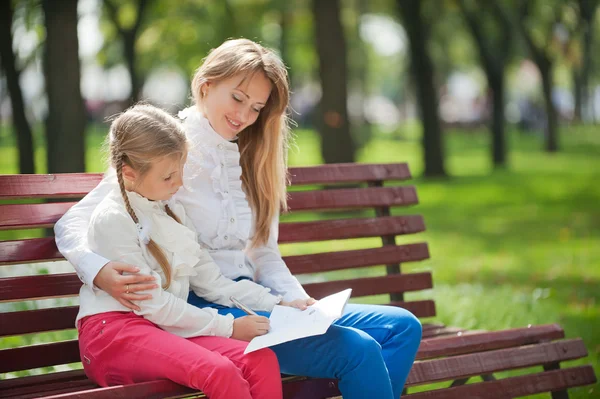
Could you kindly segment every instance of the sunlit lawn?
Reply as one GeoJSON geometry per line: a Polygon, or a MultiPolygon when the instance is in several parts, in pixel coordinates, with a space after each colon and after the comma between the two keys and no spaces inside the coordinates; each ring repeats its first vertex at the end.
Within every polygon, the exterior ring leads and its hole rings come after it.
{"type": "MultiPolygon", "coordinates": [[[[417,178],[413,181],[419,194],[420,205],[397,213],[423,213],[427,227],[426,233],[400,241],[428,241],[432,258],[425,262],[403,265],[403,271],[432,270],[435,289],[425,293],[410,295],[408,299],[435,298],[438,315],[434,321],[467,328],[495,330],[532,324],[561,323],[568,337],[583,337],[590,354],[587,359],[572,364],[592,363],[600,376],[600,131],[594,127],[563,127],[561,134],[561,151],[556,154],[543,153],[541,139],[534,135],[510,134],[509,168],[493,172],[489,159],[488,139],[486,132],[450,132],[447,136],[447,169],[452,178],[432,181],[417,178]]],[[[378,134],[358,155],[359,162],[408,162],[415,177],[422,172],[421,151],[415,128],[408,126],[393,135],[378,134]]],[[[294,165],[320,164],[318,137],[311,131],[297,131],[297,149],[291,152],[290,163],[294,165]]],[[[353,240],[345,242],[283,246],[282,251],[288,254],[306,250],[316,251],[367,246],[377,242],[372,240],[353,240]]],[[[0,137],[0,173],[16,173],[15,152],[5,134],[0,137]]],[[[100,171],[104,168],[96,150],[101,140],[101,128],[88,139],[88,171],[100,171]]],[[[572,398],[600,397],[600,386],[571,390],[572,398]]],[[[356,275],[360,270],[343,273],[348,277],[356,275]]],[[[41,148],[37,154],[39,160],[44,160],[41,148]]],[[[327,279],[329,275],[316,278],[327,279]]]]}

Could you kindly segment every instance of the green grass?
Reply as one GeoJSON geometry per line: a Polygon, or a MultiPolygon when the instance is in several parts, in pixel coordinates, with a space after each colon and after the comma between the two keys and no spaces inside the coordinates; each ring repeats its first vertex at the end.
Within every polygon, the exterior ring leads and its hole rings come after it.
{"type": "MultiPolygon", "coordinates": [[[[600,377],[600,129],[595,127],[563,127],[561,133],[561,152],[554,154],[544,153],[540,137],[509,132],[509,166],[503,170],[493,170],[490,160],[488,136],[485,131],[464,132],[448,131],[446,146],[448,179],[426,180],[419,177],[423,169],[418,130],[412,125],[390,135],[379,134],[358,153],[359,162],[409,162],[421,204],[396,212],[424,214],[427,231],[411,238],[398,238],[399,242],[428,241],[431,260],[402,266],[405,271],[432,270],[434,278],[434,290],[408,296],[408,300],[434,297],[437,308],[436,321],[466,328],[494,330],[525,326],[529,324],[560,323],[568,337],[583,337],[590,357],[569,364],[592,364],[600,377]]],[[[298,130],[297,147],[290,155],[291,165],[313,165],[321,162],[318,137],[311,131],[298,130]]],[[[335,249],[359,248],[378,244],[375,239],[281,246],[284,254],[335,249]]],[[[0,135],[0,172],[16,173],[16,151],[7,137],[0,135]]],[[[102,139],[101,128],[88,136],[88,171],[103,171],[96,149],[102,139]]],[[[600,385],[570,390],[572,398],[600,398],[600,385]]],[[[309,277],[318,280],[376,273],[376,269],[367,271],[363,269],[309,277]]],[[[43,159],[43,149],[38,149],[38,159],[43,159]]],[[[288,219],[304,218],[302,215],[290,215],[288,219]]]]}

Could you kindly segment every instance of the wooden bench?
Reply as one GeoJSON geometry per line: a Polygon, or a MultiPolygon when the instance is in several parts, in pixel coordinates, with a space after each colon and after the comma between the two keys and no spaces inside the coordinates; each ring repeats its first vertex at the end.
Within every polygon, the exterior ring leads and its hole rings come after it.
{"type": "MultiPolygon", "coordinates": [[[[420,241],[397,246],[396,236],[423,232],[425,228],[423,217],[416,215],[391,213],[391,208],[414,205],[418,202],[415,187],[406,185],[384,185],[384,181],[406,181],[411,177],[407,164],[366,165],[342,164],[290,169],[293,183],[289,203],[292,213],[280,227],[280,243],[285,244],[286,261],[290,269],[303,280],[307,291],[316,298],[349,287],[353,288],[353,297],[376,296],[364,300],[405,307],[423,319],[435,316],[435,303],[431,300],[407,300],[404,293],[432,289],[431,272],[403,273],[399,264],[429,259],[428,245],[420,241]],[[359,244],[363,249],[339,249],[346,239],[365,238],[359,244]]],[[[560,362],[587,356],[587,352],[581,339],[564,339],[564,331],[556,324],[533,326],[494,332],[472,332],[432,323],[424,323],[422,344],[407,383],[408,397],[415,399],[436,398],[510,398],[543,392],[553,392],[552,398],[567,398],[567,388],[592,384],[597,380],[591,366],[560,368],[560,362]],[[515,369],[527,369],[523,375],[496,379],[493,373],[515,369]],[[432,390],[417,393],[412,387],[441,382],[432,390]]],[[[23,336],[31,345],[0,350],[0,373],[13,373],[23,370],[60,366],[58,371],[36,375],[0,380],[0,398],[26,398],[41,397],[64,398],[159,398],[190,394],[192,390],[167,381],[157,381],[127,386],[99,388],[85,376],[82,370],[66,370],[63,365],[80,362],[74,324],[78,306],[34,305],[35,310],[26,310],[21,302],[45,298],[72,297],[78,294],[81,281],[67,268],[65,272],[0,278],[0,337],[23,336]],[[70,330],[73,338],[57,342],[53,331],[70,330]]],[[[99,174],[67,174],[63,175],[0,175],[0,230],[49,228],[74,202],[41,203],[38,199],[80,198],[97,185],[101,178],[99,174]]],[[[0,241],[0,269],[4,277],[17,264],[61,260],[52,237],[0,241]]],[[[283,377],[285,398],[321,398],[339,395],[336,380],[283,377]]]]}

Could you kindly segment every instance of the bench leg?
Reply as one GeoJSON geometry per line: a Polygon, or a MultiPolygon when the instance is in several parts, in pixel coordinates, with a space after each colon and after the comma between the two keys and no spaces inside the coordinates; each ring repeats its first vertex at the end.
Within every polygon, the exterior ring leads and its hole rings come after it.
{"type": "MultiPolygon", "coordinates": [[[[568,390],[560,390],[562,391],[557,391],[551,392],[551,395],[552,399],[569,399],[569,395],[567,391],[568,390]]],[[[551,363],[543,366],[544,371],[560,370],[560,363],[551,363]]]]}

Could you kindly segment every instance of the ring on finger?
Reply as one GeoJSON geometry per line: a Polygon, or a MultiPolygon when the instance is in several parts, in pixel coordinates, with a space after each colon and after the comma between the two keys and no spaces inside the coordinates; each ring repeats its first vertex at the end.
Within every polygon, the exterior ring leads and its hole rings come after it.
{"type": "Polygon", "coordinates": [[[129,284],[126,284],[126,293],[129,294],[129,284]]]}

